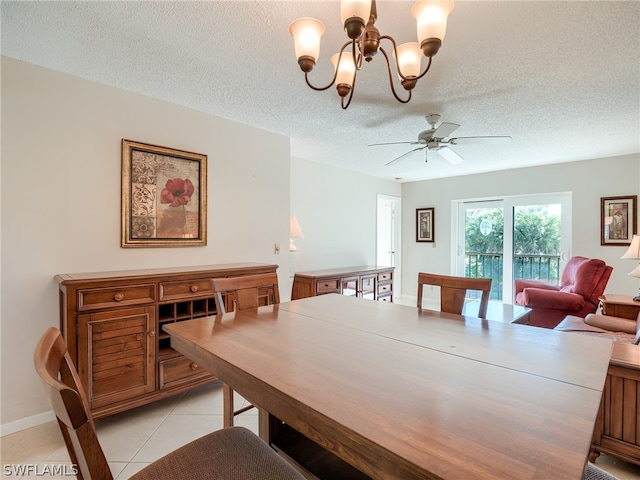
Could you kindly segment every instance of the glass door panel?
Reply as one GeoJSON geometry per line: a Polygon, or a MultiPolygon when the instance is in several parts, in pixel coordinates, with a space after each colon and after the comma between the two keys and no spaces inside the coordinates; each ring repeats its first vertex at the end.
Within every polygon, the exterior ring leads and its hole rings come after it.
{"type": "Polygon", "coordinates": [[[356,296],[358,289],[358,278],[349,278],[347,279],[343,279],[342,284],[342,294],[348,296],[356,296]]]}
{"type": "Polygon", "coordinates": [[[502,205],[495,202],[481,202],[465,205],[463,218],[464,224],[464,276],[475,278],[493,278],[490,300],[502,301],[503,285],[504,217],[502,205]]]}

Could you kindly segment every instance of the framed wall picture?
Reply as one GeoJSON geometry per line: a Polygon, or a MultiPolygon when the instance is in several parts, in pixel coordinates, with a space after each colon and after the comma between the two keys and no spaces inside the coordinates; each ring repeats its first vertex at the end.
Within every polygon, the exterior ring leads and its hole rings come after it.
{"type": "Polygon", "coordinates": [[[416,210],[416,242],[434,242],[434,208],[420,208],[416,210]]]}
{"type": "Polygon", "coordinates": [[[629,196],[607,197],[601,197],[601,245],[629,246],[631,242],[633,234],[637,232],[637,195],[631,195],[629,196]]]}
{"type": "Polygon", "coordinates": [[[202,246],[207,244],[207,160],[206,155],[122,139],[122,247],[163,247],[202,246]]]}

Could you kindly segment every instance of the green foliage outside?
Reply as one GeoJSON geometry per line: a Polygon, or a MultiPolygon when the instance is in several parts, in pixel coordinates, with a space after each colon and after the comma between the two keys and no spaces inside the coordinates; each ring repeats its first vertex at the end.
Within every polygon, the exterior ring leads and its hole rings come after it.
{"type": "MultiPolygon", "coordinates": [[[[539,279],[553,281],[559,281],[560,235],[560,215],[553,206],[523,206],[514,208],[514,278],[539,279]]],[[[501,208],[480,208],[467,210],[466,223],[466,270],[465,275],[469,277],[491,277],[493,281],[491,299],[501,299],[502,284],[504,220],[501,208]]]]}

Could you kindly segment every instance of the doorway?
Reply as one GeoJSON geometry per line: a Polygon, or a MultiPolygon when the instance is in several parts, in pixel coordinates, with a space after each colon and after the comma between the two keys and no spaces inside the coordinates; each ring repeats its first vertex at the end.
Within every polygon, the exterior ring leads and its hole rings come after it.
{"type": "Polygon", "coordinates": [[[379,194],[377,196],[377,215],[376,256],[376,262],[378,266],[390,266],[395,267],[393,278],[393,285],[394,297],[400,294],[401,290],[401,254],[400,250],[401,240],[401,197],[379,194]]]}

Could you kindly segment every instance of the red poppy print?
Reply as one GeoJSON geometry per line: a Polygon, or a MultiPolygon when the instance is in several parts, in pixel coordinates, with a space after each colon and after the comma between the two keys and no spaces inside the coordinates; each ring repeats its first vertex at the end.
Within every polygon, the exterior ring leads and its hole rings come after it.
{"type": "Polygon", "coordinates": [[[176,178],[174,179],[169,179],[166,183],[165,187],[162,191],[160,201],[163,204],[169,204],[170,207],[184,206],[189,202],[194,192],[194,185],[188,178],[184,179],[176,178]]]}

